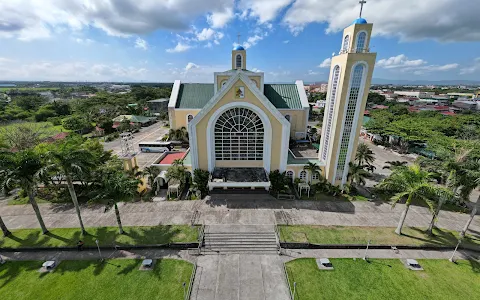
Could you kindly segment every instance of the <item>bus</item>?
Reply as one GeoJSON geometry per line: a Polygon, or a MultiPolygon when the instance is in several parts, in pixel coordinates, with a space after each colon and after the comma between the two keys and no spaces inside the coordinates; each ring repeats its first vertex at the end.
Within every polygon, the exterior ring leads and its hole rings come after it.
{"type": "Polygon", "coordinates": [[[153,152],[158,152],[162,153],[163,152],[170,151],[173,147],[171,143],[172,142],[143,142],[139,143],[140,152],[148,152],[146,153],[153,152]]]}

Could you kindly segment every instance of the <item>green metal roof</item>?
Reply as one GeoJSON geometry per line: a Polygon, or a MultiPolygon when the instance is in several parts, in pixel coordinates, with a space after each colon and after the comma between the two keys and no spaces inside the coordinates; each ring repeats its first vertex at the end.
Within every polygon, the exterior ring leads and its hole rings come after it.
{"type": "Polygon", "coordinates": [[[276,108],[281,109],[302,109],[302,105],[296,84],[264,84],[264,94],[276,108]]]}
{"type": "Polygon", "coordinates": [[[176,105],[176,108],[184,108],[199,109],[203,108],[206,104],[214,95],[214,84],[203,84],[193,83],[191,84],[181,84],[180,87],[176,105]]]}
{"type": "MultiPolygon", "coordinates": [[[[176,105],[176,108],[182,108],[199,109],[203,108],[206,104],[214,95],[214,84],[208,84],[188,83],[180,85],[179,93],[176,105]]],[[[302,109],[302,105],[296,84],[264,84],[264,94],[277,109],[302,109]]]]}

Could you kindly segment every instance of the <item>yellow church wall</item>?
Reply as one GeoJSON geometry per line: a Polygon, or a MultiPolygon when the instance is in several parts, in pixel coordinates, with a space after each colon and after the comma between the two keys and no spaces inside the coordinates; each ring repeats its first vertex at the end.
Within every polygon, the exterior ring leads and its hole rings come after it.
{"type": "Polygon", "coordinates": [[[222,82],[227,81],[230,79],[230,76],[224,75],[221,75],[217,76],[217,90],[220,90],[222,86],[222,82]]]}
{"type": "Polygon", "coordinates": [[[174,117],[175,121],[174,122],[174,127],[171,128],[174,129],[178,129],[183,127],[187,128],[188,127],[187,118],[188,115],[193,115],[194,117],[201,111],[198,109],[175,109],[174,113],[174,117]]]}
{"type": "MultiPolygon", "coordinates": [[[[341,141],[342,127],[347,95],[353,65],[361,60],[368,64],[368,70],[361,107],[359,114],[358,123],[362,122],[362,117],[364,113],[366,100],[367,100],[373,71],[376,58],[376,55],[372,55],[372,53],[353,53],[355,54],[343,55],[339,55],[332,58],[332,69],[337,65],[341,65],[341,74],[339,82],[343,82],[343,85],[339,85],[337,92],[338,97],[335,106],[335,110],[339,112],[333,120],[333,123],[331,137],[337,137],[332,139],[333,143],[329,150],[327,158],[336,157],[336,153],[338,153],[341,141]]],[[[355,139],[354,144],[354,151],[351,152],[351,156],[346,158],[346,164],[352,160],[356,152],[356,146],[358,142],[358,137],[360,133],[361,126],[358,126],[356,134],[354,136],[355,139]]],[[[326,178],[333,178],[335,171],[335,163],[330,164],[327,160],[327,167],[325,171],[326,178]]],[[[336,182],[338,185],[340,182],[336,182]]]]}
{"type": "MultiPolygon", "coordinates": [[[[198,157],[199,168],[206,170],[208,170],[207,136],[207,130],[208,123],[214,112],[223,106],[231,102],[244,102],[252,104],[264,111],[270,121],[272,129],[272,138],[270,162],[270,166],[272,170],[279,169],[280,165],[280,155],[281,157],[280,149],[282,149],[282,125],[268,110],[264,105],[248,88],[240,79],[233,86],[225,95],[204,117],[196,126],[197,139],[198,157]],[[245,98],[241,99],[235,98],[235,86],[245,86],[245,98]]],[[[241,166],[246,167],[257,167],[260,161],[240,161],[241,166]]],[[[236,163],[239,161],[223,161],[229,165],[232,165],[229,163],[236,163]]],[[[264,159],[268,159],[268,157],[264,157],[264,159]]]]}
{"type": "MultiPolygon", "coordinates": [[[[350,37],[349,52],[355,52],[356,48],[356,42],[357,34],[362,31],[364,31],[367,33],[367,37],[365,43],[365,49],[368,49],[373,25],[371,24],[355,24],[345,28],[343,37],[345,38],[345,36],[349,35],[350,37]]],[[[342,48],[343,46],[343,38],[342,40],[342,48]]]]}
{"type": "Polygon", "coordinates": [[[246,70],[246,63],[247,55],[245,50],[233,50],[232,53],[232,61],[231,59],[232,65],[232,69],[236,69],[236,63],[235,59],[237,54],[241,54],[243,58],[242,61],[242,69],[246,70]]]}
{"type": "Polygon", "coordinates": [[[261,77],[259,76],[250,76],[249,78],[253,81],[255,82],[257,88],[260,88],[261,82],[261,77]]]}
{"type": "Polygon", "coordinates": [[[279,111],[283,116],[290,115],[290,125],[291,123],[290,131],[290,135],[293,139],[295,136],[295,132],[305,132],[306,130],[305,125],[306,127],[306,114],[305,110],[285,110],[279,109],[279,111]]]}

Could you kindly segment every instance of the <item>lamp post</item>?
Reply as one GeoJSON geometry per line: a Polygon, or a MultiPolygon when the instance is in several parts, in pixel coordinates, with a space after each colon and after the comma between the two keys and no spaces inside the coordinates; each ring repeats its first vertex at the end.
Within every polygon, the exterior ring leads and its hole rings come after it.
{"type": "Polygon", "coordinates": [[[363,260],[366,260],[364,261],[368,260],[367,253],[369,246],[370,241],[369,239],[367,245],[364,255],[363,260]]]}
{"type": "Polygon", "coordinates": [[[294,287],[293,296],[293,300],[295,300],[296,290],[296,282],[294,282],[294,287]]]}
{"type": "Polygon", "coordinates": [[[99,246],[99,242],[97,238],[95,241],[95,243],[96,243],[100,258],[101,261],[103,261],[102,254],[101,256],[101,251],[99,246]]]}
{"type": "Polygon", "coordinates": [[[454,257],[458,248],[461,243],[461,241],[463,240],[459,239],[457,244],[453,252],[451,258],[450,256],[449,261],[454,263],[455,262],[454,257]]]}

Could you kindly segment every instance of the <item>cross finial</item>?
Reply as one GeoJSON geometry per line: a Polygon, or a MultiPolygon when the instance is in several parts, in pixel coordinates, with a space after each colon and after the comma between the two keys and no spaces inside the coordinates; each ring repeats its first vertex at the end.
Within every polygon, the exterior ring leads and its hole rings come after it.
{"type": "Polygon", "coordinates": [[[367,1],[363,0],[359,1],[359,2],[361,6],[360,13],[359,17],[362,18],[363,6],[363,5],[367,3],[367,1]]]}
{"type": "Polygon", "coordinates": [[[240,44],[240,39],[241,35],[239,32],[237,35],[237,43],[240,44]]]}

